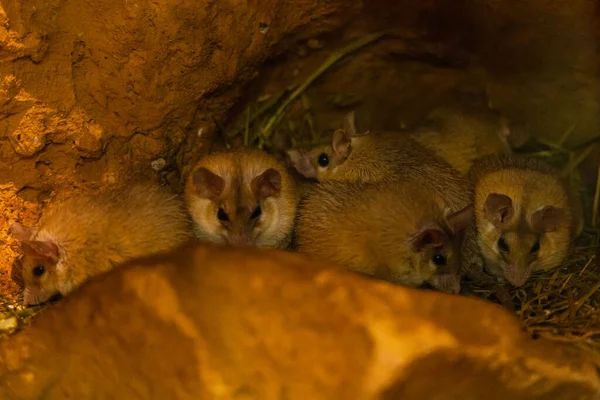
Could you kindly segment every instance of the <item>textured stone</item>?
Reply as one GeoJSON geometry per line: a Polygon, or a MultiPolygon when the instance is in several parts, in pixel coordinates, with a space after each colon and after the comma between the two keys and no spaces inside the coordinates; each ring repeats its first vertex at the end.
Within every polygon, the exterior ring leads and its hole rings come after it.
{"type": "MultiPolygon", "coordinates": [[[[66,2],[58,0],[4,0],[0,7],[0,138],[9,137],[15,152],[0,160],[0,183],[13,182],[18,188],[39,187],[43,184],[69,189],[73,186],[100,183],[105,175],[127,176],[142,171],[149,175],[160,174],[150,167],[150,162],[160,156],[172,167],[176,164],[175,157],[183,148],[169,139],[168,132],[175,132],[184,136],[202,126],[211,136],[215,129],[214,119],[221,120],[240,94],[241,84],[249,80],[264,60],[283,51],[291,43],[338,27],[360,8],[360,3],[324,0],[284,2],[277,0],[255,3],[206,0],[177,0],[168,2],[111,0],[66,2]],[[7,76],[14,76],[19,86],[32,95],[36,102],[26,107],[7,109],[3,104],[15,96],[14,90],[4,91],[1,82],[7,76]],[[40,157],[51,164],[52,174],[36,174],[35,169],[40,157]],[[142,135],[153,139],[141,141],[135,138],[142,135]],[[17,166],[18,173],[5,167],[17,166]],[[85,172],[95,169],[93,178],[85,172]]],[[[205,146],[192,135],[187,143],[189,156],[207,150],[205,146]]]]}
{"type": "Polygon", "coordinates": [[[504,309],[481,300],[399,287],[338,269],[329,268],[298,254],[252,249],[234,249],[203,245],[132,263],[89,282],[71,296],[41,312],[27,329],[0,343],[0,397],[4,399],[124,398],[163,399],[341,399],[462,399],[596,399],[600,391],[600,380],[595,366],[581,352],[549,341],[529,339],[521,330],[515,317],[504,309]]]}

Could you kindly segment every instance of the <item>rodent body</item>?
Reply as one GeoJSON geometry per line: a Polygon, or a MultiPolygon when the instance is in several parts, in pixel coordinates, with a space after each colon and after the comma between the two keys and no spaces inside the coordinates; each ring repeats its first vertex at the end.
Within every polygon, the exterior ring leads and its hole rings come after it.
{"type": "Polygon", "coordinates": [[[406,132],[370,132],[357,134],[354,129],[353,115],[349,114],[346,118],[352,121],[345,123],[345,128],[334,132],[331,144],[317,147],[305,152],[294,150],[288,152],[292,163],[296,169],[306,177],[321,181],[343,181],[369,183],[388,182],[398,180],[409,181],[428,186],[445,199],[448,205],[455,211],[464,208],[473,200],[468,180],[457,171],[446,161],[413,139],[406,132]]]}
{"type": "Polygon", "coordinates": [[[514,156],[489,156],[475,163],[472,169],[471,175],[475,188],[475,214],[477,233],[477,242],[488,272],[505,279],[515,286],[522,286],[528,279],[532,272],[551,269],[560,265],[567,256],[571,241],[583,230],[583,218],[579,196],[573,189],[559,178],[557,173],[541,161],[529,158],[514,156]]]}
{"type": "Polygon", "coordinates": [[[298,189],[293,179],[287,172],[285,167],[273,157],[262,151],[247,149],[237,149],[230,151],[212,153],[202,158],[195,166],[186,183],[185,196],[187,205],[195,224],[195,233],[199,239],[216,243],[227,243],[235,245],[247,245],[270,248],[286,248],[290,245],[298,197],[298,189]]]}
{"type": "Polygon", "coordinates": [[[484,156],[509,154],[512,152],[507,138],[511,134],[508,120],[487,107],[454,103],[449,103],[433,110],[411,136],[415,140],[449,162],[456,170],[463,174],[467,174],[475,160],[484,156]]]}
{"type": "Polygon", "coordinates": [[[65,295],[88,279],[131,259],[172,249],[192,238],[191,224],[183,202],[171,191],[152,183],[143,183],[98,194],[73,197],[55,204],[45,211],[33,230],[15,222],[11,229],[22,245],[24,256],[21,263],[25,287],[24,302],[27,306],[44,302],[57,294],[65,295]]]}
{"type": "Polygon", "coordinates": [[[472,210],[462,210],[452,216],[448,216],[444,199],[426,186],[408,182],[393,182],[376,184],[336,181],[327,181],[316,184],[308,190],[299,207],[296,238],[299,250],[318,259],[325,259],[348,269],[374,276],[399,284],[415,287],[427,282],[440,289],[456,293],[460,288],[458,233],[470,223],[472,210]]]}

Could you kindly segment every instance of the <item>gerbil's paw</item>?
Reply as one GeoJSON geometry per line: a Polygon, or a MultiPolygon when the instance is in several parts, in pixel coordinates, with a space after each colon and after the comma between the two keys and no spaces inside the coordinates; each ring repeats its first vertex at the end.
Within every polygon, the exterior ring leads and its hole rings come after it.
{"type": "Polygon", "coordinates": [[[503,306],[514,312],[516,311],[513,299],[508,290],[505,286],[498,283],[494,291],[494,294],[502,306],[503,306]]]}
{"type": "Polygon", "coordinates": [[[460,293],[461,287],[461,277],[454,274],[445,274],[440,276],[436,277],[432,283],[434,287],[443,292],[452,294],[456,294],[460,293]]]}
{"type": "Polygon", "coordinates": [[[461,285],[461,287],[460,294],[466,296],[475,296],[475,289],[471,284],[470,282],[463,282],[461,285]]]}
{"type": "Polygon", "coordinates": [[[476,280],[481,278],[481,277],[486,275],[484,272],[484,267],[483,263],[480,263],[476,261],[474,262],[468,262],[463,264],[462,268],[464,275],[468,278],[472,280],[476,280]]]}

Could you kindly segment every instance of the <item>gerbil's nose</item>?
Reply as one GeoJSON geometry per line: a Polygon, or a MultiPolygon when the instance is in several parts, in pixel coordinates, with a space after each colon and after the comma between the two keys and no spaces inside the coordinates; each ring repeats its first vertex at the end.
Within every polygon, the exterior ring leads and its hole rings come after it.
{"type": "Polygon", "coordinates": [[[458,275],[450,274],[444,274],[437,277],[434,287],[435,286],[440,290],[447,293],[460,293],[461,280],[458,275]]]}
{"type": "Polygon", "coordinates": [[[229,234],[227,237],[227,241],[230,245],[237,246],[251,246],[254,244],[250,235],[246,234],[229,234]]]}
{"type": "Polygon", "coordinates": [[[25,288],[23,295],[23,305],[27,307],[34,306],[40,303],[38,299],[38,291],[33,290],[30,288],[25,288]]]}
{"type": "Polygon", "coordinates": [[[515,264],[510,264],[508,267],[506,277],[509,282],[516,287],[520,287],[524,285],[530,277],[531,273],[531,266],[519,266],[515,264]]]}

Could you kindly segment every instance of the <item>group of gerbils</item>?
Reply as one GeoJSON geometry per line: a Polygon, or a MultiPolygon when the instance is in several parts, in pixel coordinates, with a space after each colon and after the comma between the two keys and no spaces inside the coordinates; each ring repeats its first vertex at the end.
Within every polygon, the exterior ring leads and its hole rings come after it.
{"type": "Polygon", "coordinates": [[[465,270],[478,270],[503,282],[521,287],[534,272],[558,267],[567,256],[572,240],[583,230],[583,218],[578,193],[551,168],[537,159],[514,155],[509,142],[512,128],[506,119],[490,109],[446,105],[433,110],[415,130],[394,132],[357,132],[353,113],[347,114],[342,128],[335,131],[329,143],[306,151],[287,149],[285,162],[263,151],[244,148],[214,152],[201,158],[186,180],[184,197],[154,183],[138,183],[92,196],[75,197],[49,206],[33,229],[14,222],[10,231],[19,239],[24,255],[21,261],[25,305],[37,305],[59,295],[65,295],[88,279],[132,259],[174,249],[190,240],[298,251],[333,265],[409,287],[431,286],[445,292],[458,293],[465,270]]]}

